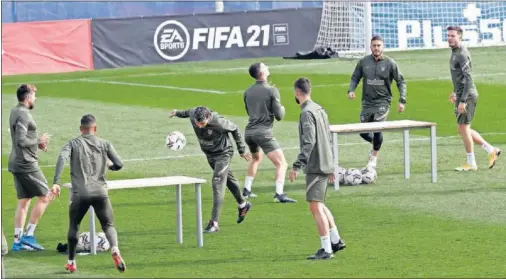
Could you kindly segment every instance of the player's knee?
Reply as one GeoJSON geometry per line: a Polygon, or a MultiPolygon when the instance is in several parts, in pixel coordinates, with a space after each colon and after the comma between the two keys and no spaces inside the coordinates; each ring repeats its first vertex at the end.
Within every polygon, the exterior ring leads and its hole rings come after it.
{"type": "Polygon", "coordinates": [[[360,136],[365,140],[369,142],[372,142],[372,137],[370,133],[360,133],[360,136]]]}
{"type": "Polygon", "coordinates": [[[256,152],[251,154],[252,156],[252,163],[259,163],[261,159],[261,154],[260,152],[256,152]]]}

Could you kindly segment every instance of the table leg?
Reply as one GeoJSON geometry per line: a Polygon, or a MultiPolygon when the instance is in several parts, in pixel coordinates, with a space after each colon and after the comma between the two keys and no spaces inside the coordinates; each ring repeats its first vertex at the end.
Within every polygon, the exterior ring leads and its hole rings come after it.
{"type": "Polygon", "coordinates": [[[431,152],[431,169],[432,183],[436,183],[437,181],[437,155],[436,130],[436,126],[431,126],[430,131],[431,152]]]}
{"type": "Polygon", "coordinates": [[[201,186],[200,182],[195,184],[196,204],[196,221],[197,241],[197,246],[199,247],[203,247],[203,242],[202,211],[202,207],[201,190],[201,186]]]}
{"type": "Polygon", "coordinates": [[[406,179],[410,178],[410,140],[409,129],[405,129],[403,139],[404,137],[404,174],[406,179]]]}
{"type": "Polygon", "coordinates": [[[338,154],[338,134],[336,133],[332,133],[333,137],[332,141],[333,147],[334,167],[334,173],[335,175],[334,188],[337,192],[338,191],[340,186],[339,183],[339,173],[338,154]]]}
{"type": "Polygon", "coordinates": [[[176,185],[176,239],[179,244],[183,243],[183,237],[182,216],[182,186],[183,185],[180,184],[176,185]]]}

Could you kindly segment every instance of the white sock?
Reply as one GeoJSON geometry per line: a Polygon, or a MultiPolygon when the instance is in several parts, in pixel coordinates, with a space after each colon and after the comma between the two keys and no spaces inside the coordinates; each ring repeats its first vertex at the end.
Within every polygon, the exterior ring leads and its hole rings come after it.
{"type": "Polygon", "coordinates": [[[68,264],[70,265],[74,264],[75,266],[75,260],[68,260],[68,264]]]}
{"type": "Polygon", "coordinates": [[[284,182],[286,181],[282,180],[280,181],[278,180],[277,179],[275,183],[276,193],[280,195],[283,194],[284,190],[284,182]]]}
{"type": "Polygon", "coordinates": [[[467,163],[472,166],[476,166],[476,163],[475,156],[474,152],[470,153],[467,153],[467,163]]]}
{"type": "Polygon", "coordinates": [[[113,253],[115,253],[119,254],[120,252],[118,247],[117,246],[113,246],[111,249],[111,253],[115,254],[113,253]]]}
{"type": "Polygon", "coordinates": [[[34,234],[35,229],[37,225],[37,224],[28,223],[26,231],[26,235],[29,236],[33,236],[34,234]]]}
{"type": "Polygon", "coordinates": [[[246,206],[246,202],[244,202],[240,204],[239,205],[240,208],[244,208],[246,206]]]}
{"type": "Polygon", "coordinates": [[[321,243],[322,248],[328,253],[332,253],[332,251],[330,238],[327,234],[327,236],[322,236],[320,237],[321,243]]]}
{"type": "Polygon", "coordinates": [[[14,241],[14,243],[20,243],[20,238],[22,237],[23,229],[21,228],[15,228],[14,241]]]}
{"type": "Polygon", "coordinates": [[[244,187],[249,191],[251,192],[252,185],[254,178],[255,177],[250,176],[246,176],[244,187]]]}
{"type": "Polygon", "coordinates": [[[331,241],[333,244],[337,244],[339,242],[340,238],[339,231],[338,233],[337,227],[334,226],[334,227],[330,229],[329,233],[331,241]]]}
{"type": "Polygon", "coordinates": [[[495,148],[493,146],[486,142],[485,141],[481,147],[489,154],[493,154],[491,153],[495,152],[495,148]]]}

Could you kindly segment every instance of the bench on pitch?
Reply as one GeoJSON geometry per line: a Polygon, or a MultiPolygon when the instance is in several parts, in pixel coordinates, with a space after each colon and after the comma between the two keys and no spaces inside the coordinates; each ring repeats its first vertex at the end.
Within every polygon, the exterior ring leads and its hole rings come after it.
{"type": "MultiPolygon", "coordinates": [[[[432,183],[437,183],[436,131],[436,123],[410,120],[398,120],[396,121],[375,122],[369,123],[357,123],[338,125],[330,125],[330,131],[332,134],[333,153],[334,165],[337,173],[338,169],[338,134],[353,134],[395,131],[403,131],[404,151],[404,175],[406,179],[410,177],[410,148],[409,131],[415,129],[430,129],[431,157],[431,167],[432,183]]],[[[334,186],[335,190],[339,190],[339,179],[335,179],[334,186]]]]}
{"type": "MultiPolygon", "coordinates": [[[[107,182],[107,186],[108,190],[135,188],[153,187],[172,186],[176,186],[176,240],[180,245],[183,241],[182,216],[182,185],[189,184],[195,184],[196,212],[197,242],[197,247],[203,247],[202,211],[201,185],[207,181],[203,179],[183,176],[168,176],[166,177],[144,178],[137,179],[115,180],[111,180],[107,182]]],[[[93,207],[90,207],[88,212],[89,220],[91,243],[95,243],[96,232],[95,231],[95,213],[93,207]]],[[[62,185],[64,187],[69,188],[69,204],[72,197],[72,192],[70,189],[72,186],[70,182],[62,185]]],[[[96,254],[96,245],[91,245],[91,254],[96,254]]]]}

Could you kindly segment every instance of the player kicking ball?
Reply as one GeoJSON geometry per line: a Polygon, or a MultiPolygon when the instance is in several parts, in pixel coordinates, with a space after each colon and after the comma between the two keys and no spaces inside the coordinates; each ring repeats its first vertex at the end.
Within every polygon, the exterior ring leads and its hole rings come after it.
{"type": "Polygon", "coordinates": [[[478,144],[488,153],[489,159],[489,169],[493,168],[501,152],[501,150],[487,143],[477,131],[471,129],[471,123],[474,117],[478,98],[478,92],[473,81],[471,59],[469,51],[465,46],[461,45],[461,41],[463,36],[463,28],[456,26],[451,26],[447,28],[447,38],[449,46],[452,50],[450,61],[451,76],[454,89],[450,96],[450,102],[455,103],[455,113],[458,131],[462,138],[467,155],[466,163],[454,170],[459,171],[474,171],[478,170],[474,152],[474,147],[473,143],[478,144]]]}
{"type": "Polygon", "coordinates": [[[224,117],[204,106],[199,106],[185,110],[175,110],[171,112],[169,117],[189,118],[193,127],[201,148],[207,158],[209,164],[213,171],[212,185],[213,193],[213,200],[212,217],[204,231],[207,233],[219,232],[219,218],[221,214],[223,206],[226,185],[235,198],[238,205],[238,216],[237,223],[241,223],[245,219],[246,215],[253,205],[245,199],[240,190],[240,186],[238,181],[234,176],[230,166],[234,151],[229,135],[232,134],[237,146],[238,151],[241,157],[247,161],[251,161],[251,154],[247,153],[243,139],[237,125],[224,117]]]}
{"type": "Polygon", "coordinates": [[[71,189],[72,193],[69,211],[68,248],[68,262],[65,267],[71,274],[77,270],[77,265],[75,260],[79,229],[82,220],[91,205],[94,208],[96,215],[100,222],[107,239],[111,245],[112,258],[116,269],[121,272],[126,271],[126,265],[120,254],[117,237],[117,231],[114,225],[114,218],[112,206],[108,194],[106,176],[106,169],[113,171],[119,171],[123,165],[111,142],[95,136],[97,127],[95,116],[87,114],[82,117],[80,127],[81,135],[68,141],[63,147],[57,159],[53,185],[59,189],[60,180],[64,167],[65,161],[70,158],[71,189]]]}

